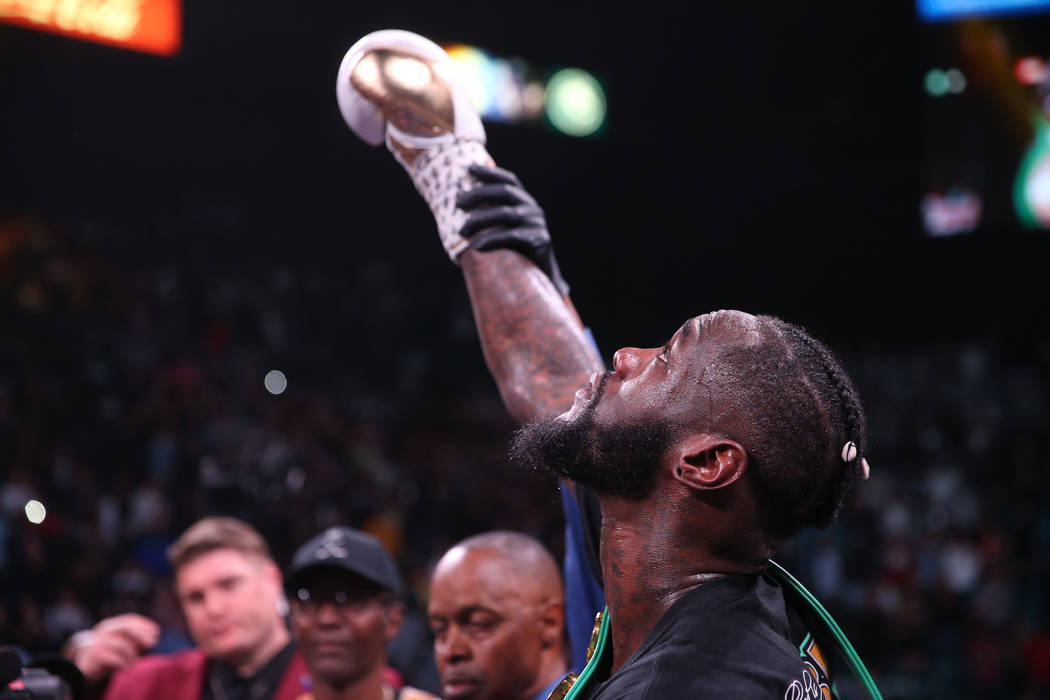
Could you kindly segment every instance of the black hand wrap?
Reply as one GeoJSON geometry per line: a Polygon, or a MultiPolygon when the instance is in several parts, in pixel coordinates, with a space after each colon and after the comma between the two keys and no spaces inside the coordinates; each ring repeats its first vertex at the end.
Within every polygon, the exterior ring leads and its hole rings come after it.
{"type": "Polygon", "coordinates": [[[561,295],[567,295],[569,286],[561,275],[553,250],[543,211],[532,196],[526,191],[514,174],[501,168],[472,165],[468,171],[483,184],[457,195],[457,207],[471,214],[459,232],[472,248],[481,251],[509,249],[519,252],[538,266],[551,280],[561,295]]]}

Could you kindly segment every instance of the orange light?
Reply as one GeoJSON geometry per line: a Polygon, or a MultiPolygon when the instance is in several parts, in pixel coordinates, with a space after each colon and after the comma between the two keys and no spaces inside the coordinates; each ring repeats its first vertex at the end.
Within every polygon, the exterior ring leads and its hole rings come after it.
{"type": "Polygon", "coordinates": [[[178,52],[181,44],[181,0],[0,0],[0,22],[159,55],[170,56],[178,52]]]}

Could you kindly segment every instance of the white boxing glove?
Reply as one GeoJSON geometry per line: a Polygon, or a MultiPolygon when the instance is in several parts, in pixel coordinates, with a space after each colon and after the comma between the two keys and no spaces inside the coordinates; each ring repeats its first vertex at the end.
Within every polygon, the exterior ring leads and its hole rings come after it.
{"type": "Polygon", "coordinates": [[[355,43],[344,56],[338,72],[336,94],[341,113],[348,126],[365,142],[375,146],[383,142],[405,168],[434,215],[443,246],[453,261],[469,246],[459,233],[468,215],[456,207],[456,195],[479,184],[468,171],[470,165],[495,165],[485,148],[485,131],[459,77],[454,62],[440,46],[419,35],[401,30],[381,30],[367,35],[355,43]]]}

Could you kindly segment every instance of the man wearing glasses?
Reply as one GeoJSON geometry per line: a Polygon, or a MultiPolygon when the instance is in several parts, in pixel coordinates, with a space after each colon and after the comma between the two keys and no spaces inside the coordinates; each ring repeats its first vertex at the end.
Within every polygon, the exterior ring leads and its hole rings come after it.
{"type": "Polygon", "coordinates": [[[296,551],[285,577],[285,587],[291,610],[292,634],[310,672],[310,690],[298,700],[437,700],[433,695],[407,686],[396,690],[387,670],[387,645],[397,634],[405,614],[401,597],[403,585],[395,563],[377,539],[365,533],[345,527],[333,527],[315,536],[296,551]]]}

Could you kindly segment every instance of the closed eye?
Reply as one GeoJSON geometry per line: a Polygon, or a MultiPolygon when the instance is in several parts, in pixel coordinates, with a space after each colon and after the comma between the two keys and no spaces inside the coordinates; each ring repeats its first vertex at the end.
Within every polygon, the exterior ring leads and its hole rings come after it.
{"type": "Polygon", "coordinates": [[[669,366],[669,359],[670,341],[668,341],[662,349],[659,355],[657,356],[660,361],[669,366]]]}

